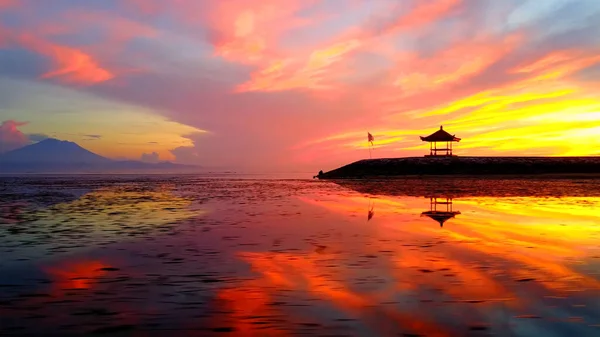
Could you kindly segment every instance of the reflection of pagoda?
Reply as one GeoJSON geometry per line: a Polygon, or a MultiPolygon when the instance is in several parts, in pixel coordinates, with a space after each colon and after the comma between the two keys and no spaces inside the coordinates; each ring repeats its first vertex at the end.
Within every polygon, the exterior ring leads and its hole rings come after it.
{"type": "Polygon", "coordinates": [[[457,215],[462,214],[458,211],[453,211],[452,204],[452,198],[446,198],[430,197],[430,210],[425,212],[421,212],[421,216],[426,216],[436,221],[440,224],[440,227],[443,227],[444,223],[450,219],[454,218],[457,215]],[[439,210],[438,205],[440,205],[439,210]]]}

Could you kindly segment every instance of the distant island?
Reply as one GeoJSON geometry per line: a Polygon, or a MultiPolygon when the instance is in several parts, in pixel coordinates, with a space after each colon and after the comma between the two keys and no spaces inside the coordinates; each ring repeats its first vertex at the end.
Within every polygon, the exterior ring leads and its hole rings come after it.
{"type": "Polygon", "coordinates": [[[171,172],[175,173],[186,172],[195,172],[199,170],[199,166],[182,165],[169,162],[149,163],[138,161],[122,161],[109,159],[94,153],[73,142],[51,139],[47,139],[40,142],[17,149],[0,155],[0,174],[9,174],[48,173],[110,173],[171,172]]]}
{"type": "MultiPolygon", "coordinates": [[[[376,159],[361,160],[328,172],[321,172],[315,177],[321,179],[355,179],[379,177],[384,178],[389,177],[431,175],[466,175],[475,176],[498,175],[535,175],[596,174],[600,175],[600,156],[578,157],[460,157],[453,154],[453,143],[460,142],[461,138],[446,132],[441,125],[439,130],[428,136],[419,138],[424,142],[429,142],[429,153],[423,157],[415,157],[376,159]]],[[[372,144],[374,137],[368,132],[368,141],[372,144]]]]}

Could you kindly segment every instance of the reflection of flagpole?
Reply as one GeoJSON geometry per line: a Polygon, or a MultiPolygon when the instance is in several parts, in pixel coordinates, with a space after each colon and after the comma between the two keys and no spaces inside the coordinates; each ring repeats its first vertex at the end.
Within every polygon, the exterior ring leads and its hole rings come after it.
{"type": "Polygon", "coordinates": [[[369,203],[368,216],[368,220],[366,221],[370,221],[373,218],[374,214],[374,201],[371,205],[371,197],[369,197],[369,203]]]}

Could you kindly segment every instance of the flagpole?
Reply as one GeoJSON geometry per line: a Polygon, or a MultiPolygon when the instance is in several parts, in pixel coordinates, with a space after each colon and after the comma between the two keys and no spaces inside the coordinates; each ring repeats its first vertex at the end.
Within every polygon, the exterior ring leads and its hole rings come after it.
{"type": "Polygon", "coordinates": [[[369,150],[370,159],[372,159],[372,155],[371,148],[372,144],[370,143],[368,144],[369,150]]]}

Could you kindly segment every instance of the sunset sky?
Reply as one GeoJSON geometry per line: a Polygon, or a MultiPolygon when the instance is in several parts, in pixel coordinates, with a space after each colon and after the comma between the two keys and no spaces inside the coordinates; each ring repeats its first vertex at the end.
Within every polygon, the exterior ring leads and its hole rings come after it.
{"type": "Polygon", "coordinates": [[[368,156],[367,131],[375,135],[374,157],[422,156],[429,147],[418,139],[437,130],[440,126],[463,140],[455,147],[457,155],[599,155],[600,147],[600,0],[87,0],[0,0],[0,151],[7,151],[49,137],[73,141],[103,156],[119,159],[169,160],[184,163],[240,169],[305,170],[330,169],[368,156]]]}

